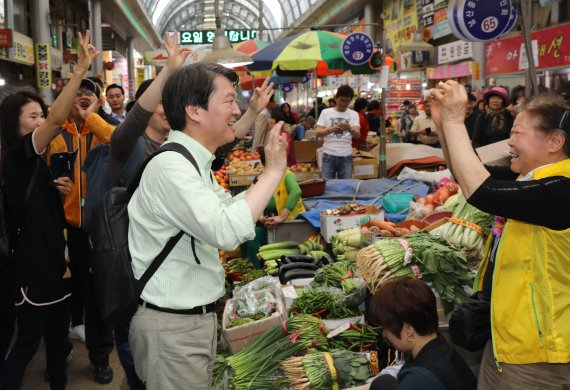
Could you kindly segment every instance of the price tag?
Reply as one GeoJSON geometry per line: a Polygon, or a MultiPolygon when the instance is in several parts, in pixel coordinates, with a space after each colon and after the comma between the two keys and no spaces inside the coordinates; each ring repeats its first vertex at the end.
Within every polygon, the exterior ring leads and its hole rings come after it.
{"type": "Polygon", "coordinates": [[[458,20],[461,31],[472,41],[487,41],[495,39],[501,35],[510,22],[512,7],[512,0],[498,0],[494,1],[482,0],[458,0],[456,4],[458,11],[458,20]]]}
{"type": "Polygon", "coordinates": [[[406,240],[401,238],[398,238],[398,240],[403,247],[405,251],[404,260],[404,265],[406,265],[411,264],[412,260],[412,248],[411,248],[406,240]]]}
{"type": "Polygon", "coordinates": [[[352,323],[348,322],[333,330],[327,334],[327,338],[332,338],[345,331],[349,329],[351,324],[352,323]]]}
{"type": "Polygon", "coordinates": [[[282,286],[282,291],[285,298],[296,299],[298,296],[295,287],[291,285],[283,287],[282,286]]]}

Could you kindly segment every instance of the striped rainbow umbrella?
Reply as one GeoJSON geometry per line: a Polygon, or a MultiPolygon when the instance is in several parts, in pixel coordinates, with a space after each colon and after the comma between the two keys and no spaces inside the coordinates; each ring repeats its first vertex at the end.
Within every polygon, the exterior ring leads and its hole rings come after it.
{"type": "Polygon", "coordinates": [[[375,72],[367,64],[356,66],[346,63],[342,57],[341,46],[345,36],[334,32],[317,30],[298,34],[270,44],[252,55],[253,63],[247,66],[250,72],[258,72],[279,69],[286,71],[313,70],[317,69],[317,73],[321,75],[328,75],[344,71],[349,70],[356,74],[370,74],[375,72]]]}

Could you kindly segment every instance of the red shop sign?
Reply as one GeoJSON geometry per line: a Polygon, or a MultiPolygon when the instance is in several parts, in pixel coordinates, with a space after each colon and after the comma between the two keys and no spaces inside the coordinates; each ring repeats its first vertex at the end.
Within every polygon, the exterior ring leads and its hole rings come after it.
{"type": "MultiPolygon", "coordinates": [[[[563,66],[570,66],[570,23],[569,23],[537,31],[531,33],[531,40],[536,40],[538,43],[538,62],[537,69],[544,69],[563,66]]],[[[517,36],[487,43],[485,49],[485,76],[491,75],[519,72],[524,70],[521,66],[521,50],[524,50],[524,40],[523,36],[517,36]]]]}
{"type": "Polygon", "coordinates": [[[0,47],[12,47],[12,30],[10,29],[0,29],[0,47]]]}

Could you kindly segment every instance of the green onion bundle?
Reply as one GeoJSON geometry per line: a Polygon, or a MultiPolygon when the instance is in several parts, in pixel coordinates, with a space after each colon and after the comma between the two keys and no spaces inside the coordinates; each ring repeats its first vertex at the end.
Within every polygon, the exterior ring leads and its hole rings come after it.
{"type": "Polygon", "coordinates": [[[285,360],[281,365],[291,386],[290,390],[327,390],[333,388],[348,388],[358,385],[363,385],[371,375],[369,362],[365,355],[343,350],[337,350],[329,352],[321,352],[311,353],[301,357],[295,357],[285,360]]]}
{"type": "Polygon", "coordinates": [[[453,207],[453,215],[450,221],[438,228],[434,229],[431,233],[446,240],[453,248],[466,251],[475,251],[481,258],[485,240],[491,228],[493,221],[493,216],[482,211],[469,204],[462,194],[458,194],[457,202],[453,207]]]}
{"type": "Polygon", "coordinates": [[[463,286],[472,285],[472,275],[467,265],[467,258],[465,252],[459,251],[450,247],[442,240],[426,232],[416,232],[406,236],[404,242],[411,248],[412,256],[410,265],[404,262],[406,254],[402,241],[396,238],[380,240],[358,252],[357,266],[361,275],[373,293],[377,291],[380,285],[391,278],[400,276],[421,277],[425,282],[430,283],[435,290],[441,297],[445,310],[449,311],[467,296],[463,286]]]}
{"type": "Polygon", "coordinates": [[[319,319],[308,315],[298,315],[281,324],[275,326],[264,333],[252,344],[236,354],[227,358],[227,363],[232,369],[231,382],[235,389],[269,390],[276,378],[276,374],[280,362],[290,357],[304,352],[307,348],[312,347],[325,349],[328,347],[325,328],[319,319]]]}

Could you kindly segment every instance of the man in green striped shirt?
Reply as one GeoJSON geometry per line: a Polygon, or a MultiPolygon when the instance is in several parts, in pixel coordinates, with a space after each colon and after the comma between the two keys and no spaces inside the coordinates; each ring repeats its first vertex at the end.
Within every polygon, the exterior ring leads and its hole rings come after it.
{"type": "Polygon", "coordinates": [[[166,116],[172,128],[168,141],[181,144],[192,154],[199,168],[199,172],[179,153],[168,151],[159,155],[149,163],[129,204],[129,246],[135,278],[140,278],[152,261],[164,247],[167,241],[181,230],[186,233],[174,248],[147,284],[141,296],[141,304],[131,323],[129,338],[137,373],[148,389],[209,389],[217,340],[214,303],[224,294],[224,273],[218,257],[218,249],[231,250],[241,243],[254,237],[254,226],[284,173],[286,166],[285,140],[280,136],[281,122],[272,129],[266,149],[266,163],[265,172],[257,183],[247,191],[233,198],[212,178],[211,166],[216,148],[235,140],[234,126],[240,111],[236,101],[235,86],[239,79],[233,70],[214,64],[194,64],[179,69],[170,76],[163,89],[162,100],[166,116]]]}

